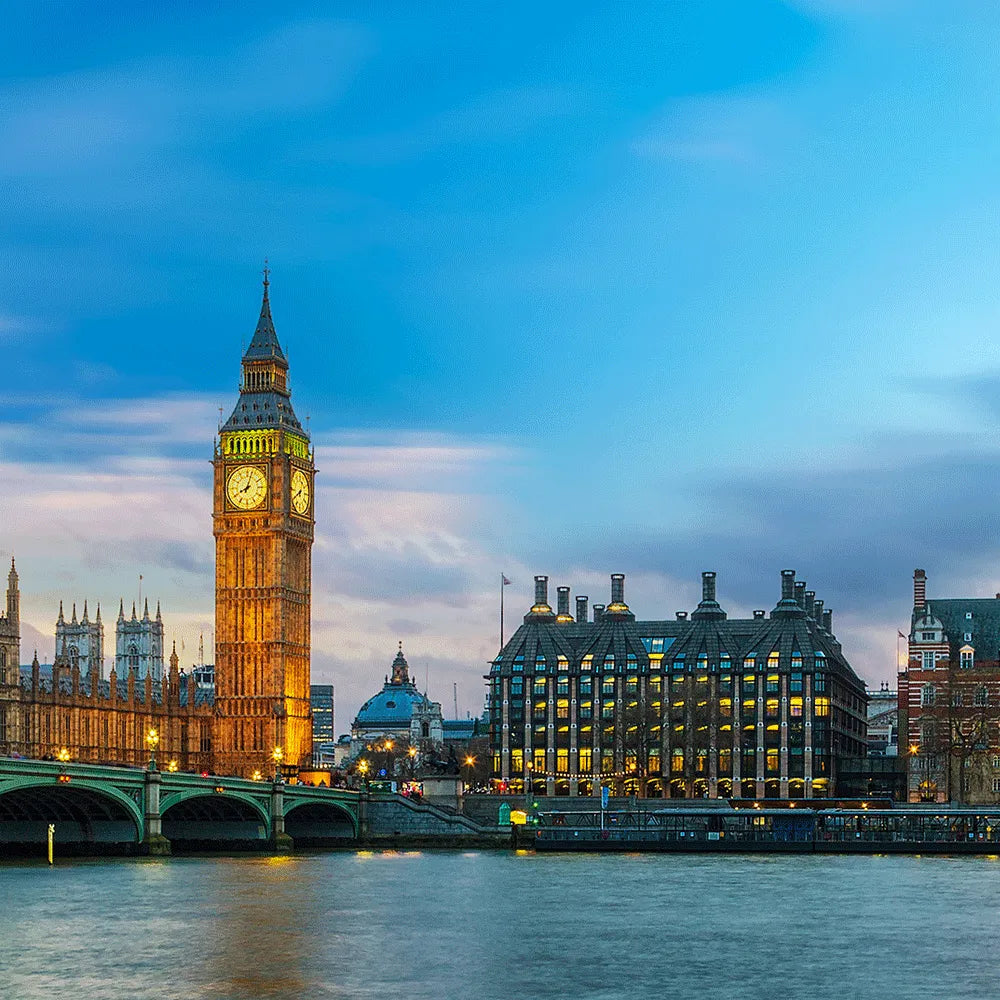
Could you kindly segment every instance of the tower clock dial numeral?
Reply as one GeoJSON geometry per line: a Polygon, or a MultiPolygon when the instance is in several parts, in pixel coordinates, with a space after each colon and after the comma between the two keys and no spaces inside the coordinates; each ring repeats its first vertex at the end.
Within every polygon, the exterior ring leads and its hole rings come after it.
{"type": "Polygon", "coordinates": [[[310,484],[308,476],[302,470],[296,469],[292,472],[291,483],[291,504],[293,511],[301,515],[308,511],[310,502],[310,484]]]}
{"type": "Polygon", "coordinates": [[[227,495],[231,503],[239,509],[248,510],[259,507],[265,500],[267,493],[267,486],[265,474],[261,469],[255,466],[239,466],[229,476],[227,482],[227,495]]]}

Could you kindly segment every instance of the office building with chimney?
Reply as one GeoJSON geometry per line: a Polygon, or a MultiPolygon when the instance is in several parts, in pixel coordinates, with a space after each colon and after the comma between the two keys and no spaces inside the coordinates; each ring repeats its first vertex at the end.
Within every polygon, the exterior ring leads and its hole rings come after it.
{"type": "Polygon", "coordinates": [[[730,619],[716,598],[716,573],[702,573],[703,598],[693,612],[680,611],[671,620],[638,620],[625,601],[624,575],[612,575],[610,603],[588,610],[588,597],[578,595],[571,613],[570,587],[559,587],[556,610],[548,602],[548,577],[535,577],[535,599],[522,624],[495,658],[490,674],[490,734],[494,782],[502,790],[540,795],[599,796],[604,786],[613,793],[651,797],[760,799],[808,799],[835,796],[839,761],[866,754],[866,692],[832,632],[832,615],[791,569],[781,573],[781,596],[770,615],[761,610],[748,619],[730,619]]]}

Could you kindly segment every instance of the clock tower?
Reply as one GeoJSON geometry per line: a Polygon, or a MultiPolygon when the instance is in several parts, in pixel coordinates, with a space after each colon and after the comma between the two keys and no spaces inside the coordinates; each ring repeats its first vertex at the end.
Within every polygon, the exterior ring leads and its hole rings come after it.
{"type": "Polygon", "coordinates": [[[272,752],[279,747],[286,765],[309,765],[311,750],[310,669],[311,548],[314,535],[313,479],[315,470],[309,438],[293,412],[288,381],[288,363],[279,344],[270,313],[268,272],[265,268],[262,308],[256,330],[242,361],[241,391],[234,411],[221,429],[215,450],[213,523],[216,542],[216,720],[212,751],[217,771],[250,777],[256,769],[266,776],[274,771],[272,752]]]}

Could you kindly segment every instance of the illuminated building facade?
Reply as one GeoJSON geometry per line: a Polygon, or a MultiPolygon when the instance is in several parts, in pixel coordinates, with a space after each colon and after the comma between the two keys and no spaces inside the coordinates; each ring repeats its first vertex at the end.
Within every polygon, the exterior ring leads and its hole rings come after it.
{"type": "Polygon", "coordinates": [[[730,620],[716,599],[715,573],[702,574],[703,599],[693,613],[678,612],[675,620],[637,621],[624,599],[624,575],[612,575],[610,604],[595,606],[590,621],[587,596],[576,597],[575,615],[570,611],[570,588],[560,586],[556,611],[547,602],[548,577],[535,577],[535,601],[521,625],[497,656],[490,673],[490,734],[494,780],[512,793],[524,791],[527,782],[535,794],[591,796],[606,785],[612,792],[654,797],[813,798],[834,795],[839,760],[866,754],[866,693],[832,633],[832,616],[790,569],[781,575],[781,599],[769,616],[758,610],[751,619],[730,620]]]}
{"type": "Polygon", "coordinates": [[[914,604],[909,632],[907,661],[898,678],[899,753],[907,758],[907,799],[912,802],[959,802],[967,804],[992,804],[1000,802],[1000,593],[993,598],[927,599],[925,571],[917,569],[913,579],[914,604]]]}
{"type": "Polygon", "coordinates": [[[12,563],[7,592],[7,614],[0,618],[0,754],[57,758],[63,751],[77,761],[142,765],[150,758],[144,737],[152,727],[160,734],[158,755],[163,761],[176,760],[180,770],[207,770],[212,768],[211,746],[214,715],[211,693],[196,692],[193,682],[179,671],[176,650],[171,657],[169,674],[155,684],[150,674],[140,681],[135,669],[120,677],[113,667],[108,680],[101,678],[100,661],[93,648],[84,671],[78,646],[56,628],[63,641],[52,668],[41,668],[36,655],[30,667],[20,667],[19,612],[20,598],[18,577],[12,563]]]}
{"type": "Polygon", "coordinates": [[[314,536],[313,499],[314,464],[310,440],[291,407],[287,361],[278,341],[271,316],[266,272],[259,323],[243,358],[240,394],[234,411],[220,431],[214,458],[214,533],[216,540],[216,768],[221,772],[247,776],[270,766],[272,748],[281,746],[286,764],[311,764],[312,728],[310,701],[311,551],[314,536]]]}

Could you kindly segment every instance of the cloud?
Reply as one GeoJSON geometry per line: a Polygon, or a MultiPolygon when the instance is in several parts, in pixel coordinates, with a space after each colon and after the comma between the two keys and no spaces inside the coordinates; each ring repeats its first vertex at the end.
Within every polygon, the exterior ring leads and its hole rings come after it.
{"type": "Polygon", "coordinates": [[[50,328],[48,324],[37,318],[10,314],[0,313],[0,344],[18,344],[23,343],[40,333],[48,332],[50,328]]]}
{"type": "Polygon", "coordinates": [[[736,97],[725,94],[705,97],[682,98],[672,102],[646,130],[631,143],[632,152],[643,159],[653,160],[744,165],[760,165],[774,158],[791,140],[794,129],[791,116],[774,101],[759,97],[736,97]]]}

